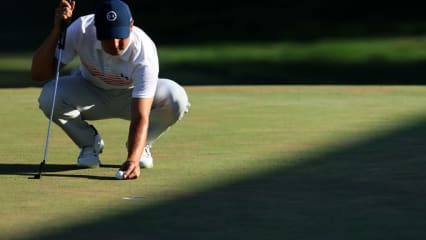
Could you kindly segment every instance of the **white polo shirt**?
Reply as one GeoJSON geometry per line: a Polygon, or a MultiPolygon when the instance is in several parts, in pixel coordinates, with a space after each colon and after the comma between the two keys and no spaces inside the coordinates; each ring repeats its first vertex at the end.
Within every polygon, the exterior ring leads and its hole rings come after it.
{"type": "Polygon", "coordinates": [[[66,64],[72,61],[75,56],[79,54],[80,62],[80,69],[83,77],[98,87],[104,89],[132,89],[132,97],[137,98],[149,98],[154,96],[158,79],[159,70],[158,57],[156,47],[152,40],[139,28],[134,26],[130,34],[130,42],[127,48],[120,56],[114,56],[107,53],[102,49],[101,43],[96,37],[96,29],[94,23],[94,14],[90,14],[77,19],[67,28],[67,36],[64,49],[62,55],[62,63],[66,64]]]}

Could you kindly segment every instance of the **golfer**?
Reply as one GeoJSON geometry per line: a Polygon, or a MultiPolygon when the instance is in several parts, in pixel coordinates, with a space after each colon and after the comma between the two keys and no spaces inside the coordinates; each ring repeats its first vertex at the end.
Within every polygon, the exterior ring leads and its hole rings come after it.
{"type": "MultiPolygon", "coordinates": [[[[104,143],[98,131],[86,121],[116,118],[130,120],[128,137],[126,144],[128,153],[120,169],[124,172],[123,179],[137,179],[140,175],[140,167],[151,168],[153,164],[150,148],[154,141],[171,126],[183,117],[190,107],[185,89],[172,80],[159,78],[159,66],[156,46],[146,33],[135,25],[128,5],[121,0],[106,0],[98,2],[95,13],[80,17],[71,23],[67,29],[65,47],[61,56],[61,68],[70,62],[78,54],[80,62],[79,69],[68,76],[61,76],[59,80],[52,119],[73,141],[81,150],[76,163],[84,167],[98,167],[100,163],[99,155],[103,149],[104,143]]],[[[46,81],[55,78],[58,55],[57,45],[62,24],[70,21],[76,5],[75,1],[61,0],[59,6],[55,11],[54,23],[51,32],[33,56],[31,69],[32,79],[36,81],[46,81]]],[[[39,98],[39,107],[48,118],[51,111],[55,81],[48,81],[44,85],[39,98]]]]}

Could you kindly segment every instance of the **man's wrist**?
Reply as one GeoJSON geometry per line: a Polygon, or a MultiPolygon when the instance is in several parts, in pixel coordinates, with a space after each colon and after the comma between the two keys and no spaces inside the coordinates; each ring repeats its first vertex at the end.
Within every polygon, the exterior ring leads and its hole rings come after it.
{"type": "Polygon", "coordinates": [[[136,160],[133,160],[128,158],[127,161],[128,162],[133,163],[137,163],[140,161],[136,160]]]}

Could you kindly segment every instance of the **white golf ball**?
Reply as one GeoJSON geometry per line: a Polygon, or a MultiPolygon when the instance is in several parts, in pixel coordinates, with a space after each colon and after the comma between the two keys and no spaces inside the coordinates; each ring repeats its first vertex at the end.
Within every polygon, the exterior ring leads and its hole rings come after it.
{"type": "Polygon", "coordinates": [[[117,179],[121,180],[124,179],[124,171],[120,170],[118,171],[117,172],[115,176],[116,178],[117,179]]]}

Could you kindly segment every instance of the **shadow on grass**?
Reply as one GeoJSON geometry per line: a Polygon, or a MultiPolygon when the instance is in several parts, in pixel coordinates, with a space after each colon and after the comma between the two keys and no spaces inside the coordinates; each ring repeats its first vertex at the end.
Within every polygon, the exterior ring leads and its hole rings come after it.
{"type": "Polygon", "coordinates": [[[252,84],[352,84],[426,84],[426,62],[418,61],[419,62],[394,63],[370,60],[372,61],[361,63],[333,63],[311,62],[309,61],[280,63],[272,62],[228,62],[220,64],[186,63],[187,64],[166,65],[162,67],[162,75],[169,76],[176,79],[185,85],[205,85],[252,84]]]}
{"type": "MultiPolygon", "coordinates": [[[[420,61],[416,62],[394,63],[377,60],[370,60],[372,61],[361,63],[332,63],[308,61],[294,62],[285,62],[241,61],[217,63],[200,63],[192,62],[176,64],[162,64],[160,76],[173,79],[183,85],[206,85],[273,84],[426,84],[426,62],[420,61]]],[[[0,88],[40,87],[42,84],[31,81],[29,72],[0,71],[0,88]]]]}
{"type": "MultiPolygon", "coordinates": [[[[0,164],[0,175],[15,175],[26,174],[35,173],[38,171],[39,167],[40,164],[0,164]]],[[[80,169],[77,165],[73,164],[74,165],[68,164],[46,164],[44,167],[44,172],[59,172],[75,170],[80,169]]]]}
{"type": "Polygon", "coordinates": [[[0,88],[21,88],[34,87],[38,87],[42,86],[42,84],[31,80],[31,76],[29,71],[6,71],[2,70],[4,71],[0,71],[0,88]]]}
{"type": "Polygon", "coordinates": [[[391,132],[375,136],[363,142],[355,143],[315,157],[298,160],[295,165],[274,169],[255,176],[215,188],[193,193],[152,207],[140,208],[136,205],[126,212],[108,217],[74,225],[54,232],[31,237],[35,239],[98,239],[102,238],[117,239],[324,239],[425,239],[426,213],[426,161],[426,117],[391,132]]]}
{"type": "MultiPolygon", "coordinates": [[[[85,168],[80,167],[75,164],[46,164],[43,169],[42,173],[42,177],[56,177],[79,178],[84,178],[98,180],[114,180],[114,177],[96,176],[92,175],[72,174],[66,174],[63,172],[85,169],[85,168]]],[[[34,176],[39,170],[39,164],[0,164],[0,175],[22,175],[27,176],[31,179],[35,179],[34,176]]],[[[111,168],[118,169],[121,165],[112,165],[104,164],[100,167],[107,168],[111,168]]]]}
{"type": "MultiPolygon", "coordinates": [[[[118,180],[114,177],[106,176],[85,175],[81,174],[59,174],[43,173],[42,176],[42,178],[49,177],[54,177],[73,178],[83,178],[93,180],[118,180]]],[[[28,174],[30,179],[39,180],[30,174],[28,174]]]]}

